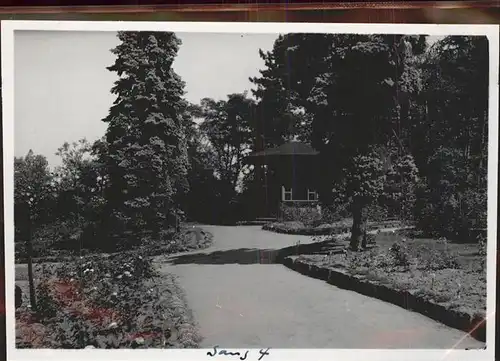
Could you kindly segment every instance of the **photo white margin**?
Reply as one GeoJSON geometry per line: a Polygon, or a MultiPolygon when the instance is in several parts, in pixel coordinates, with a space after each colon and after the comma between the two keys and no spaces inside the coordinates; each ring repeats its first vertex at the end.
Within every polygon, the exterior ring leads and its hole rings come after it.
{"type": "MultiPolygon", "coordinates": [[[[264,356],[263,361],[279,360],[296,361],[307,359],[320,361],[341,360],[357,361],[363,359],[386,361],[391,360],[470,360],[478,361],[494,359],[495,343],[495,323],[497,212],[498,122],[499,30],[499,25],[397,24],[263,23],[209,22],[151,22],[99,21],[1,21],[3,125],[4,189],[5,259],[6,292],[7,360],[22,360],[31,361],[39,359],[64,360],[161,360],[198,360],[217,359],[236,360],[240,358],[227,356],[213,357],[207,356],[208,349],[193,349],[101,350],[95,349],[73,350],[15,349],[14,262],[13,162],[14,156],[14,30],[48,31],[80,31],[91,32],[128,30],[135,31],[205,32],[214,33],[335,33],[382,34],[449,35],[468,35],[487,36],[489,40],[489,113],[488,183],[487,302],[487,348],[483,350],[455,350],[451,344],[449,350],[422,350],[404,349],[400,350],[374,349],[273,349],[271,345],[262,345],[263,348],[271,347],[269,356],[264,356]]],[[[259,349],[251,349],[246,361],[258,360],[259,349]]],[[[221,346],[231,349],[231,345],[223,345],[221,340],[221,346]]]]}

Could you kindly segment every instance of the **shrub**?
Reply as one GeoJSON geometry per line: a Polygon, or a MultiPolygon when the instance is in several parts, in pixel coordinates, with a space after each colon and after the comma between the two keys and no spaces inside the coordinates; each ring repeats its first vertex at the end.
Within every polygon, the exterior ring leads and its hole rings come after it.
{"type": "Polygon", "coordinates": [[[332,223],[340,221],[350,216],[350,212],[348,210],[347,204],[336,201],[332,205],[328,205],[322,204],[321,219],[321,223],[332,223]]]}
{"type": "Polygon", "coordinates": [[[442,148],[437,151],[429,161],[430,172],[428,178],[418,184],[416,192],[415,215],[417,226],[431,236],[443,236],[460,240],[470,239],[470,229],[475,228],[486,228],[487,202],[487,190],[483,183],[473,180],[471,175],[478,173],[465,162],[461,150],[442,148]]]}
{"type": "Polygon", "coordinates": [[[453,238],[460,240],[467,240],[470,236],[470,230],[473,228],[486,228],[486,194],[482,191],[470,189],[459,193],[439,192],[434,193],[429,190],[421,190],[419,194],[419,206],[417,206],[417,226],[430,236],[443,236],[453,238]]]}
{"type": "Polygon", "coordinates": [[[393,159],[391,166],[387,171],[382,200],[387,207],[391,216],[395,216],[401,220],[408,221],[413,221],[413,211],[415,204],[415,188],[419,178],[419,172],[414,159],[409,153],[393,159]]]}
{"type": "Polygon", "coordinates": [[[372,260],[372,266],[375,268],[391,268],[395,266],[395,262],[393,257],[390,252],[382,252],[384,253],[379,253],[375,255],[375,256],[372,260]]]}
{"type": "Polygon", "coordinates": [[[373,255],[366,252],[349,252],[347,256],[347,270],[352,274],[359,274],[362,269],[367,269],[372,267],[372,261],[373,255]]]}
{"type": "Polygon", "coordinates": [[[321,214],[315,206],[306,206],[294,204],[290,205],[286,205],[282,204],[280,208],[281,218],[286,222],[291,221],[295,221],[302,222],[306,226],[310,227],[313,226],[321,220],[321,214]]]}
{"type": "Polygon", "coordinates": [[[375,234],[367,233],[366,236],[366,241],[365,241],[367,245],[372,245],[376,243],[376,236],[375,234]]]}
{"type": "Polygon", "coordinates": [[[36,289],[37,301],[37,316],[41,319],[49,319],[55,317],[57,313],[58,306],[51,294],[49,286],[46,282],[43,282],[38,285],[36,289]]]}
{"type": "Polygon", "coordinates": [[[402,266],[406,268],[409,267],[410,263],[410,256],[409,252],[408,247],[405,242],[406,241],[400,241],[396,242],[390,247],[389,252],[392,257],[393,257],[395,266],[402,266]]]}

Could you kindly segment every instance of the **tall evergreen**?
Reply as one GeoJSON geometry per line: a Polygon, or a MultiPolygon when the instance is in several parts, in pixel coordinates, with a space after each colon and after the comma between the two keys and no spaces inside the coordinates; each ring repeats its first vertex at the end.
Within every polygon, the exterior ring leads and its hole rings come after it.
{"type": "Polygon", "coordinates": [[[188,165],[187,148],[185,132],[187,124],[184,115],[187,104],[183,97],[184,91],[184,83],[171,67],[181,43],[174,33],[160,32],[119,32],[118,37],[122,42],[112,51],[117,57],[115,63],[107,69],[116,73],[119,77],[111,91],[118,96],[104,121],[108,124],[106,139],[108,146],[107,162],[109,175],[109,186],[107,190],[108,213],[110,217],[107,221],[107,228],[121,239],[139,241],[139,235],[156,233],[169,226],[179,208],[178,199],[188,188],[187,177],[188,165]]]}

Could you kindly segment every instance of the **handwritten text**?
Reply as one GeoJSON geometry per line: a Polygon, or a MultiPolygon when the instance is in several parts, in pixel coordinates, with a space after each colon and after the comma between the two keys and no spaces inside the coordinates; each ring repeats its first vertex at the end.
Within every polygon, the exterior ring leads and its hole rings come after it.
{"type": "MultiPolygon", "coordinates": [[[[249,355],[250,351],[248,350],[247,350],[243,352],[237,351],[239,352],[231,352],[225,349],[220,349],[220,346],[217,345],[213,347],[213,351],[211,351],[207,352],[207,355],[213,357],[218,356],[216,355],[223,356],[237,356],[241,361],[246,360],[249,355]]],[[[259,350],[259,354],[258,361],[262,360],[264,356],[269,355],[269,352],[270,348],[266,348],[268,349],[261,349],[259,350]]]]}

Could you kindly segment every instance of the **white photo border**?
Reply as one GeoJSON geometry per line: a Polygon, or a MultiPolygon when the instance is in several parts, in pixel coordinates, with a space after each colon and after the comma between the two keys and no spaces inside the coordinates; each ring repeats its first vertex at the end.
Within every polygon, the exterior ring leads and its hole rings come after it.
{"type": "MultiPolygon", "coordinates": [[[[489,107],[488,168],[487,295],[487,348],[483,350],[451,350],[329,349],[272,349],[272,345],[262,345],[263,348],[270,347],[269,355],[264,357],[263,361],[280,360],[353,360],[366,359],[383,361],[392,360],[471,360],[478,361],[494,359],[495,339],[497,220],[498,130],[499,25],[398,24],[264,23],[219,22],[76,21],[14,21],[1,21],[3,124],[4,198],[6,302],[7,360],[33,360],[42,359],[65,360],[72,359],[97,361],[104,360],[206,360],[212,358],[206,355],[210,349],[187,349],[107,350],[91,349],[77,350],[15,349],[15,286],[13,184],[14,132],[14,32],[24,30],[43,31],[115,32],[124,30],[139,31],[199,32],[220,33],[329,33],[362,34],[404,34],[445,36],[456,35],[487,36],[489,43],[489,107]]],[[[246,360],[258,360],[259,349],[251,349],[246,360]]]]}

